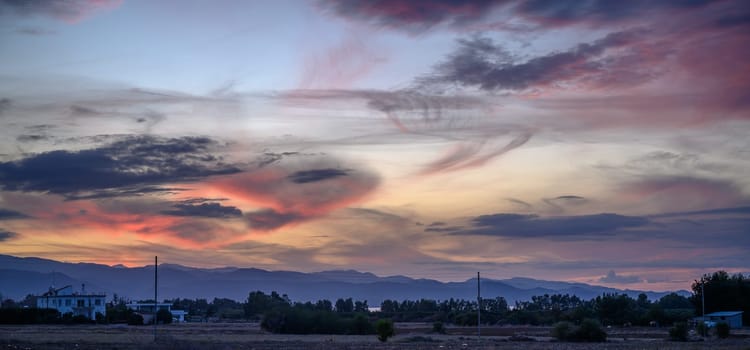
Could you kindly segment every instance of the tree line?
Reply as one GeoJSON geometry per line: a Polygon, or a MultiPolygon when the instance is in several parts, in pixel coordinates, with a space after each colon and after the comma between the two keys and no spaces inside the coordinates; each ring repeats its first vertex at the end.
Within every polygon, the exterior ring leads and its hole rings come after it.
{"type": "MultiPolygon", "coordinates": [[[[673,293],[651,302],[644,293],[633,299],[625,294],[605,294],[589,300],[583,300],[574,295],[558,294],[534,296],[529,301],[519,301],[510,306],[502,296],[484,299],[479,303],[475,300],[450,299],[446,300],[383,300],[378,312],[367,312],[370,308],[367,301],[340,298],[335,301],[321,300],[314,302],[293,302],[287,295],[274,292],[269,294],[259,291],[250,292],[246,300],[240,302],[225,298],[164,300],[172,303],[174,309],[185,310],[191,320],[252,320],[260,322],[262,327],[268,331],[282,333],[296,333],[369,334],[374,332],[374,323],[383,318],[399,322],[437,322],[462,326],[476,326],[477,312],[481,312],[481,322],[488,325],[502,324],[553,325],[561,321],[580,326],[585,319],[595,320],[606,326],[649,325],[669,326],[678,321],[683,321],[702,313],[702,293],[705,293],[705,313],[717,311],[744,311],[745,324],[750,324],[750,279],[740,274],[730,275],[722,270],[695,280],[693,294],[690,298],[673,293]]],[[[37,310],[27,297],[23,302],[16,303],[9,299],[3,301],[0,310],[0,323],[56,323],[75,322],[53,310],[37,310]]],[[[124,299],[116,297],[107,306],[107,315],[99,317],[98,322],[139,324],[137,314],[127,308],[124,299]]],[[[160,315],[159,322],[171,322],[171,315],[160,315]]]]}

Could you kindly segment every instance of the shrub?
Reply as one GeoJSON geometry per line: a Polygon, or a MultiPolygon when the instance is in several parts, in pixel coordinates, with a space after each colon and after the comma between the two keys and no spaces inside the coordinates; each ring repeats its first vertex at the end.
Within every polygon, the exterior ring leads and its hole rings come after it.
{"type": "Polygon", "coordinates": [[[367,317],[363,314],[357,314],[351,322],[351,333],[361,335],[367,334],[372,332],[372,326],[369,321],[367,317]]]}
{"type": "Polygon", "coordinates": [[[704,337],[705,337],[708,335],[709,327],[703,322],[699,322],[696,326],[696,332],[700,335],[704,337]]]}
{"type": "Polygon", "coordinates": [[[378,339],[382,342],[386,342],[388,338],[393,336],[395,333],[394,326],[392,320],[388,319],[381,319],[377,321],[375,326],[378,339]]]}
{"type": "Polygon", "coordinates": [[[725,338],[729,337],[730,333],[730,328],[727,322],[721,322],[716,324],[716,335],[720,338],[725,338]]]}
{"type": "Polygon", "coordinates": [[[680,341],[687,341],[688,329],[686,322],[676,322],[673,327],[669,329],[669,336],[671,340],[680,341]]]}
{"type": "Polygon", "coordinates": [[[602,329],[601,325],[597,321],[590,319],[585,319],[574,333],[575,339],[576,341],[591,342],[602,342],[606,341],[607,336],[606,332],[602,329]]]}
{"type": "Polygon", "coordinates": [[[173,319],[173,315],[172,314],[169,310],[165,309],[159,309],[156,315],[156,319],[158,323],[163,324],[168,324],[172,323],[173,319]]]}
{"type": "Polygon", "coordinates": [[[434,322],[433,325],[432,332],[435,333],[442,334],[446,334],[446,330],[444,325],[443,322],[441,322],[437,321],[439,322],[434,322]]]}
{"type": "Polygon", "coordinates": [[[574,329],[573,325],[571,323],[563,321],[564,322],[559,322],[555,324],[551,332],[551,335],[558,340],[562,341],[566,341],[570,340],[574,329]]]}
{"type": "Polygon", "coordinates": [[[135,313],[133,313],[128,316],[127,324],[130,325],[143,325],[144,321],[143,317],[139,314],[135,313]]]}
{"type": "Polygon", "coordinates": [[[602,329],[600,324],[596,321],[591,319],[585,319],[578,328],[567,322],[560,322],[555,325],[552,330],[552,336],[561,341],[582,342],[606,342],[607,333],[602,329]]]}

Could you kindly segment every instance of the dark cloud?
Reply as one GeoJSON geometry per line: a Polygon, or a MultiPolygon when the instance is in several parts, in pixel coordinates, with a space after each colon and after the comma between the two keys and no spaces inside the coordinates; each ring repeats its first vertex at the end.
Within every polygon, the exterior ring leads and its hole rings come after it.
{"type": "Polygon", "coordinates": [[[179,203],[173,205],[173,209],[162,211],[161,213],[166,215],[179,216],[206,217],[211,218],[223,218],[242,217],[242,212],[238,208],[231,206],[223,206],[218,203],[203,203],[199,204],[179,203]]]}
{"type": "Polygon", "coordinates": [[[76,194],[69,193],[65,195],[66,200],[102,199],[104,198],[127,197],[138,197],[150,194],[160,195],[175,194],[179,192],[187,190],[186,188],[176,188],[160,186],[145,186],[143,187],[126,187],[114,189],[96,190],[74,193],[76,194]]]}
{"type": "Polygon", "coordinates": [[[24,0],[0,0],[0,15],[40,16],[44,16],[69,22],[76,22],[101,9],[117,7],[123,0],[24,0]]]}
{"type": "Polygon", "coordinates": [[[289,179],[294,182],[300,184],[322,181],[342,176],[348,176],[348,170],[342,169],[335,169],[329,168],[327,169],[318,169],[298,171],[288,176],[289,179]]]}
{"type": "Polygon", "coordinates": [[[20,142],[34,142],[46,140],[50,139],[51,137],[47,135],[29,134],[24,134],[17,136],[16,140],[20,142]]]}
{"type": "Polygon", "coordinates": [[[500,213],[501,214],[482,215],[471,220],[475,228],[456,233],[460,234],[487,235],[520,238],[527,238],[542,237],[546,238],[567,237],[583,237],[592,238],[598,236],[610,236],[623,229],[643,227],[650,223],[647,218],[641,217],[626,216],[608,213],[578,216],[542,217],[531,215],[500,213]]]}
{"type": "Polygon", "coordinates": [[[643,281],[642,279],[637,276],[629,275],[617,275],[614,270],[610,270],[607,275],[600,278],[599,282],[607,283],[624,284],[639,283],[643,281]]]}
{"type": "Polygon", "coordinates": [[[265,231],[269,230],[273,230],[289,224],[303,221],[308,218],[298,213],[289,212],[285,213],[281,213],[271,209],[265,209],[257,211],[246,213],[245,217],[252,228],[265,231]]]}
{"type": "Polygon", "coordinates": [[[3,116],[5,113],[10,107],[12,103],[10,99],[8,98],[3,98],[1,99],[0,100],[0,116],[3,116]]]}
{"type": "MultiPolygon", "coordinates": [[[[603,53],[609,49],[620,48],[635,43],[641,34],[638,30],[612,33],[592,43],[583,43],[567,51],[550,53],[521,62],[507,54],[503,48],[495,44],[491,39],[480,37],[459,40],[457,50],[448,56],[447,60],[435,66],[432,74],[419,79],[419,84],[425,87],[445,85],[457,85],[489,91],[500,91],[507,90],[516,91],[536,87],[580,81],[605,81],[612,80],[610,76],[613,66],[619,66],[622,62],[612,57],[602,58],[603,53]]],[[[616,73],[623,76],[622,68],[616,73]]],[[[633,76],[641,73],[632,71],[633,76]]],[[[624,81],[618,78],[619,82],[624,81]]]]}
{"type": "Polygon", "coordinates": [[[326,11],[330,11],[339,16],[369,23],[374,25],[416,32],[421,32],[439,24],[445,24],[456,26],[477,21],[487,15],[494,5],[505,2],[494,0],[471,0],[467,1],[455,0],[382,0],[350,1],[344,0],[322,0],[317,3],[326,11]]]}
{"type": "Polygon", "coordinates": [[[239,168],[223,163],[222,158],[210,152],[219,145],[214,141],[204,137],[159,138],[147,136],[132,136],[98,148],[76,151],[59,150],[32,155],[16,161],[0,162],[0,185],[4,190],[29,192],[33,191],[59,194],[71,199],[131,195],[154,190],[156,186],[172,182],[188,182],[214,175],[229,174],[239,172],[239,168]]]}
{"type": "Polygon", "coordinates": [[[18,234],[14,232],[7,231],[2,229],[0,229],[0,242],[6,241],[14,238],[18,236],[18,234]]]}
{"type": "Polygon", "coordinates": [[[688,10],[701,10],[709,4],[720,2],[713,0],[673,0],[661,1],[637,0],[625,1],[591,0],[582,1],[568,0],[485,0],[473,1],[439,0],[371,0],[367,1],[321,0],[319,4],[323,10],[341,17],[381,27],[419,33],[438,25],[445,25],[462,30],[484,24],[489,28],[508,29],[513,26],[504,25],[508,17],[522,18],[543,27],[550,27],[581,24],[594,26],[611,24],[632,19],[640,19],[655,12],[666,13],[688,10]]]}
{"type": "Polygon", "coordinates": [[[694,211],[678,212],[660,214],[650,216],[655,218],[660,217],[694,216],[715,215],[737,214],[742,215],[750,215],[750,207],[732,207],[730,208],[723,208],[703,210],[694,211]]]}
{"type": "Polygon", "coordinates": [[[27,218],[28,218],[28,216],[20,212],[8,209],[0,208],[0,220],[22,219],[27,218]]]}
{"type": "Polygon", "coordinates": [[[631,18],[638,18],[658,10],[697,9],[717,1],[711,0],[677,0],[655,1],[644,0],[614,1],[602,0],[580,1],[570,0],[566,1],[546,0],[520,1],[516,9],[517,13],[528,16],[543,23],[552,24],[599,23],[610,23],[631,18]]]}

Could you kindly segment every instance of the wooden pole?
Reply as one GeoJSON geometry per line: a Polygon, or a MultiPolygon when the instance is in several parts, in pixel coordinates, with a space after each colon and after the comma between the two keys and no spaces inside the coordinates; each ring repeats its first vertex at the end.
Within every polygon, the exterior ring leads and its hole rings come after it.
{"type": "Polygon", "coordinates": [[[481,305],[480,284],[480,272],[477,272],[477,308],[478,306],[477,313],[477,332],[478,338],[481,337],[481,305]]]}
{"type": "Polygon", "coordinates": [[[155,260],[154,268],[155,266],[154,283],[154,312],[153,316],[154,328],[154,342],[156,342],[157,338],[157,325],[158,303],[157,295],[158,285],[158,276],[157,272],[158,266],[158,256],[155,256],[155,260]]]}

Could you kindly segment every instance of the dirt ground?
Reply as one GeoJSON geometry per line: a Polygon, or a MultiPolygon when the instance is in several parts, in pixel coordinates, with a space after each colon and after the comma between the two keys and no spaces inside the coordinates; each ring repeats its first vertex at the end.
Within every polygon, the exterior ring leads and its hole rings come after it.
{"type": "Polygon", "coordinates": [[[551,340],[549,327],[517,327],[507,326],[483,327],[481,339],[476,337],[476,328],[448,327],[446,335],[430,334],[431,324],[410,323],[396,325],[396,336],[385,343],[380,343],[374,335],[362,336],[334,335],[281,335],[268,333],[261,330],[257,323],[190,323],[159,326],[157,330],[157,340],[154,342],[154,328],[149,326],[103,325],[62,325],[0,326],[0,350],[35,349],[116,349],[120,350],[143,349],[253,349],[261,350],[280,349],[332,349],[336,350],[393,349],[434,349],[439,350],[462,349],[618,349],[733,349],[750,350],[750,329],[734,330],[731,338],[722,340],[716,339],[688,342],[674,342],[666,340],[668,328],[641,328],[637,327],[608,329],[608,342],[595,344],[571,343],[561,343],[551,340]]]}

